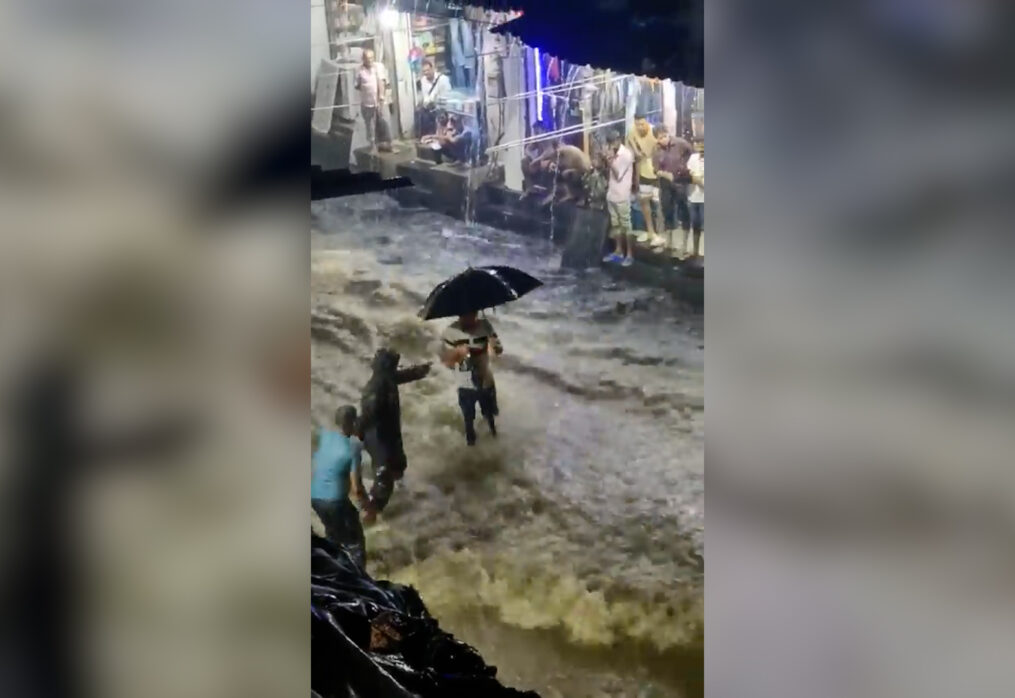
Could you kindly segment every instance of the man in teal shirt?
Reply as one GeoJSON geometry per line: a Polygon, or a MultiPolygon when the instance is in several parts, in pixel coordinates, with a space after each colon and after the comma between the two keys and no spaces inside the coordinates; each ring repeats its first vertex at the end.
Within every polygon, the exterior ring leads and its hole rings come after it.
{"type": "Polygon", "coordinates": [[[365,568],[365,546],[364,535],[358,511],[349,498],[350,484],[354,495],[362,501],[364,497],[361,469],[362,444],[352,435],[357,432],[358,422],[355,406],[343,406],[336,411],[335,423],[339,430],[321,430],[313,460],[311,496],[312,506],[324,525],[328,539],[336,545],[347,551],[360,566],[365,568]]]}

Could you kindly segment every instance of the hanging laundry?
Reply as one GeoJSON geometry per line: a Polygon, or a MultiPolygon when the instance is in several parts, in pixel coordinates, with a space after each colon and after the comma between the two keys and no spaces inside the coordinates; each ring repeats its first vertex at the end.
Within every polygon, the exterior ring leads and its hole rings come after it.
{"type": "Polygon", "coordinates": [[[424,54],[423,50],[418,46],[413,46],[410,50],[408,58],[409,58],[410,68],[413,73],[417,74],[421,72],[421,67],[424,54]]]}
{"type": "Polygon", "coordinates": [[[547,79],[549,83],[557,84],[561,82],[561,60],[555,57],[551,57],[548,64],[547,71],[547,79]]]}

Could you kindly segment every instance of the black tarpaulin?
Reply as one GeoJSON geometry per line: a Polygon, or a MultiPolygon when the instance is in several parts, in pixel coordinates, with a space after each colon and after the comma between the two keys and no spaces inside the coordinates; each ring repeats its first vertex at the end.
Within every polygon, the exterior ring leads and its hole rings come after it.
{"type": "Polygon", "coordinates": [[[476,650],[443,631],[429,613],[416,591],[410,587],[372,579],[345,553],[324,539],[311,534],[311,606],[312,690],[322,698],[348,698],[352,689],[357,695],[378,698],[539,698],[538,694],[504,687],[496,679],[496,667],[488,666],[476,650]]]}

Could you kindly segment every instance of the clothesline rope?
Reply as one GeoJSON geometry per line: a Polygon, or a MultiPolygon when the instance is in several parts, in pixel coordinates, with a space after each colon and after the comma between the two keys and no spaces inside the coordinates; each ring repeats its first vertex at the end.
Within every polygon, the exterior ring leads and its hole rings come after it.
{"type": "MultiPolygon", "coordinates": [[[[487,149],[486,153],[491,153],[531,144],[555,140],[564,136],[573,135],[587,131],[592,131],[627,122],[627,117],[604,122],[600,121],[589,124],[578,124],[551,132],[496,145],[487,149]]],[[[657,109],[646,113],[646,117],[662,113],[663,109],[657,109]]]]}

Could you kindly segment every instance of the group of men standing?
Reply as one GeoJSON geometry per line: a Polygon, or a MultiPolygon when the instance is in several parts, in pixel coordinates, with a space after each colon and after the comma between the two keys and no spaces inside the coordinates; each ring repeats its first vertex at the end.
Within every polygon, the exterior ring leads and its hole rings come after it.
{"type": "MultiPolygon", "coordinates": [[[[311,487],[311,504],[324,526],[328,539],[346,551],[361,567],[365,565],[366,550],[363,523],[371,524],[390,501],[396,482],[403,478],[408,464],[402,440],[399,386],[425,378],[430,373],[431,363],[399,369],[400,355],[389,349],[380,349],[373,359],[371,376],[362,392],[360,410],[351,405],[341,406],[334,415],[334,428],[321,429],[314,442],[311,487]],[[365,449],[370,457],[375,476],[368,494],[362,478],[362,454],[365,449]]],[[[458,403],[462,414],[467,445],[471,447],[478,441],[475,426],[477,404],[492,436],[497,436],[496,418],[499,411],[490,358],[503,353],[503,347],[491,323],[475,312],[460,317],[443,332],[438,358],[456,377],[458,403]]]]}
{"type": "Polygon", "coordinates": [[[632,265],[634,242],[651,245],[657,252],[669,251],[673,257],[699,257],[704,224],[704,147],[700,140],[693,145],[685,139],[672,136],[664,125],[653,127],[643,115],[636,115],[634,130],[625,141],[617,130],[608,134],[607,147],[595,164],[583,150],[547,133],[541,124],[536,124],[522,160],[523,186],[527,196],[535,191],[550,190],[541,204],[570,201],[588,202],[593,175],[605,180],[605,196],[615,248],[603,261],[632,265]],[[644,232],[635,236],[632,218],[631,204],[637,206],[644,223],[644,232]]]}
{"type": "Polygon", "coordinates": [[[625,143],[617,131],[610,133],[605,157],[608,177],[607,204],[610,215],[611,234],[615,242],[615,249],[604,261],[630,265],[633,261],[634,236],[630,208],[632,198],[636,201],[645,225],[645,232],[636,238],[638,242],[650,245],[659,252],[668,250],[673,256],[699,257],[704,224],[704,147],[700,140],[693,145],[683,138],[672,136],[664,125],[652,127],[643,115],[636,115],[634,129],[625,143]],[[675,237],[679,230],[682,234],[679,249],[675,237]]]}

